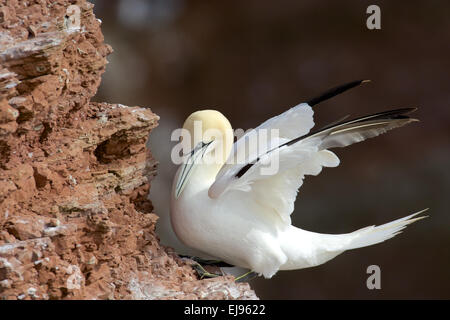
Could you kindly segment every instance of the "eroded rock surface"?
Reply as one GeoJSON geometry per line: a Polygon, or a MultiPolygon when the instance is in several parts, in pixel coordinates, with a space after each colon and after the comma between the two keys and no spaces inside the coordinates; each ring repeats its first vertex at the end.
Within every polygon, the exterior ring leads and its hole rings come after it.
{"type": "Polygon", "coordinates": [[[148,108],[89,102],[98,89],[107,61],[105,57],[113,51],[104,41],[100,28],[100,21],[93,15],[93,5],[85,1],[54,0],[0,0],[0,299],[255,299],[255,294],[247,284],[235,284],[233,277],[222,277],[209,280],[198,280],[192,268],[169,249],[160,246],[154,230],[157,218],[147,197],[152,177],[156,174],[156,162],[144,145],[150,132],[156,126],[159,118],[148,108]],[[78,7],[80,15],[80,26],[74,25],[73,14],[78,7]]]}

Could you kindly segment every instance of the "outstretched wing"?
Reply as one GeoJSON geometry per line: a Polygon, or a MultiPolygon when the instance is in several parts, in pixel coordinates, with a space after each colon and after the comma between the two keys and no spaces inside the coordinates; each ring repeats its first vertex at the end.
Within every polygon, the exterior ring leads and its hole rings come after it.
{"type": "MultiPolygon", "coordinates": [[[[405,108],[383,112],[349,121],[344,121],[308,134],[303,131],[300,135],[294,138],[288,138],[282,137],[264,150],[249,154],[245,163],[228,164],[224,165],[218,174],[215,181],[209,190],[210,197],[215,198],[226,192],[253,191],[248,195],[267,207],[271,207],[279,216],[284,223],[291,224],[290,215],[293,211],[296,195],[305,175],[318,175],[323,167],[333,167],[339,165],[339,159],[327,148],[343,147],[381,134],[416,120],[409,117],[408,114],[416,110],[415,108],[405,108]]],[[[308,104],[303,104],[302,108],[308,109],[312,121],[312,111],[308,104]]],[[[240,146],[236,151],[243,150],[240,146]]]]}
{"type": "Polygon", "coordinates": [[[209,193],[212,198],[219,196],[215,191],[221,189],[221,193],[226,189],[249,191],[248,183],[243,179],[232,184],[228,184],[236,175],[240,179],[239,171],[253,163],[262,156],[266,154],[271,150],[300,136],[306,135],[314,125],[312,108],[306,103],[302,103],[290,109],[285,112],[266,121],[256,128],[249,131],[234,143],[232,150],[226,162],[221,169],[216,177],[216,181],[209,193]]]}
{"type": "MultiPolygon", "coordinates": [[[[369,80],[356,80],[330,89],[318,96],[311,99],[306,103],[302,103],[290,109],[285,112],[266,121],[256,128],[251,130],[241,137],[234,145],[225,165],[221,169],[216,178],[216,182],[209,191],[210,197],[215,198],[228,189],[249,191],[249,182],[244,179],[238,181],[234,181],[234,176],[240,178],[243,172],[247,169],[262,156],[275,149],[281,145],[299,137],[306,135],[314,125],[312,106],[342,93],[363,83],[369,82],[369,80]]],[[[298,155],[304,155],[307,150],[301,150],[298,155]]]]}

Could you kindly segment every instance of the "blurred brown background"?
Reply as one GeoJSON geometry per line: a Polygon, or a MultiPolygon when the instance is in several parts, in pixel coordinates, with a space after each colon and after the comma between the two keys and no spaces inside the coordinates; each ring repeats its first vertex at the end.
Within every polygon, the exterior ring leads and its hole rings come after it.
{"type": "Polygon", "coordinates": [[[395,2],[391,1],[269,1],[97,0],[94,12],[103,22],[103,34],[115,51],[109,58],[110,63],[97,96],[98,101],[120,102],[129,105],[147,106],[161,116],[160,125],[151,135],[150,144],[154,156],[160,161],[159,174],[152,186],[150,197],[159,215],[168,215],[168,196],[175,167],[170,161],[170,150],[175,143],[170,141],[170,131],[180,126],[190,113],[201,108],[215,108],[227,116],[235,128],[249,128],[333,86],[357,79],[372,79],[371,83],[316,106],[315,122],[320,126],[349,114],[359,116],[398,107],[419,106],[415,115],[422,121],[345,149],[335,149],[342,162],[338,168],[326,169],[317,177],[308,176],[300,191],[293,218],[294,224],[308,230],[326,233],[346,233],[368,225],[384,223],[427,207],[431,217],[410,226],[400,236],[379,245],[347,252],[317,268],[280,272],[272,280],[258,279],[251,282],[260,298],[277,299],[333,298],[337,299],[450,298],[450,103],[450,25],[448,1],[395,2]],[[381,30],[366,29],[366,9],[372,3],[381,7],[381,30]],[[381,267],[381,290],[368,290],[366,269],[371,263],[381,267]]]}

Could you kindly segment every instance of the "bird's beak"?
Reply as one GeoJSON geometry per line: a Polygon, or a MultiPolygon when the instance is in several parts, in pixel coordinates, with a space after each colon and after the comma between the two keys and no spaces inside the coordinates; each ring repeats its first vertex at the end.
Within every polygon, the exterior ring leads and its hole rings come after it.
{"type": "Polygon", "coordinates": [[[194,170],[195,165],[197,165],[204,155],[208,147],[213,141],[207,143],[201,142],[188,154],[183,162],[179,176],[176,184],[175,191],[175,198],[179,197],[187,183],[191,175],[194,170]]]}

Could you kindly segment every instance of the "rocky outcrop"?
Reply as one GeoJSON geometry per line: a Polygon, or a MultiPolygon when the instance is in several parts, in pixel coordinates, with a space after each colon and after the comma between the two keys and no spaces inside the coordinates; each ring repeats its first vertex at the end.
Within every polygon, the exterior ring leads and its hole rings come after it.
{"type": "Polygon", "coordinates": [[[209,280],[198,280],[192,268],[168,248],[161,247],[154,232],[156,217],[147,198],[151,179],[156,173],[156,162],[145,146],[150,131],[157,126],[159,117],[148,108],[90,102],[100,83],[111,47],[104,43],[99,21],[93,14],[93,5],[83,0],[33,0],[28,1],[0,0],[0,299],[213,299],[251,299],[257,297],[247,284],[235,284],[233,277],[222,277],[209,280]]]}

